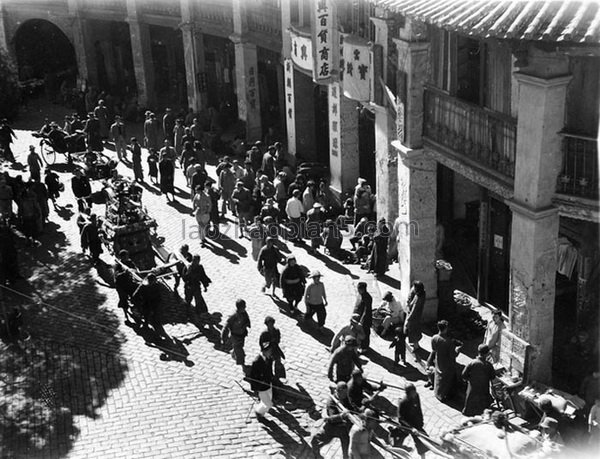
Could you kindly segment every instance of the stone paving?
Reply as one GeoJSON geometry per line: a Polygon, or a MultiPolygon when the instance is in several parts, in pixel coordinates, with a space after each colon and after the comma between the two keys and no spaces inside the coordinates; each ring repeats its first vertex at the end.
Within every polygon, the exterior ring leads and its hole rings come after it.
{"type": "MultiPolygon", "coordinates": [[[[238,238],[233,226],[221,228],[227,236],[203,249],[188,231],[195,222],[181,169],[176,169],[177,203],[171,205],[149,185],[142,200],[158,223],[158,234],[165,238],[165,245],[173,250],[186,241],[194,253],[199,253],[212,283],[205,296],[210,311],[225,318],[234,311],[235,298],[245,298],[253,325],[246,343],[248,364],[256,354],[265,314],[273,315],[282,334],[282,347],[287,357],[288,385],[287,401],[278,403],[263,425],[255,420],[251,412],[253,402],[241,371],[217,341],[220,327],[188,322],[182,303],[170,293],[166,299],[162,318],[167,332],[178,343],[166,353],[123,324],[123,315],[117,307],[117,294],[107,283],[106,268],[94,269],[80,252],[68,172],[59,173],[67,188],[58,201],[65,208],[57,214],[51,210],[50,222],[39,248],[21,248],[23,272],[29,281],[18,289],[38,300],[34,303],[8,293],[6,300],[23,304],[32,338],[27,344],[28,354],[43,361],[39,385],[52,388],[54,408],[65,415],[57,417],[47,444],[26,450],[27,439],[0,437],[1,457],[143,458],[152,457],[312,457],[308,443],[310,434],[319,421],[321,407],[330,390],[326,374],[329,355],[326,346],[334,333],[348,321],[354,302],[356,281],[367,280],[376,306],[380,301],[380,291],[390,287],[367,276],[356,266],[343,265],[323,255],[311,256],[305,249],[288,245],[300,264],[323,272],[329,301],[326,333],[320,334],[287,314],[283,302],[259,291],[262,279],[250,254],[250,241],[238,238]]],[[[414,380],[420,393],[428,431],[432,436],[457,423],[461,415],[456,409],[439,403],[423,385],[425,380],[411,355],[408,369],[394,367],[388,343],[372,334],[373,352],[364,357],[366,377],[402,387],[406,379],[414,380]]],[[[19,130],[16,150],[24,164],[26,145],[34,143],[29,131],[19,130]]],[[[392,410],[402,392],[394,388],[383,392],[382,407],[392,410]]],[[[342,457],[336,440],[321,452],[327,457],[342,457]]],[[[132,177],[132,170],[121,163],[119,173],[132,177]]],[[[101,258],[108,264],[112,258],[105,252],[101,258]]],[[[103,206],[94,206],[94,211],[103,215],[103,206]]],[[[57,171],[66,170],[58,163],[57,171]]]]}

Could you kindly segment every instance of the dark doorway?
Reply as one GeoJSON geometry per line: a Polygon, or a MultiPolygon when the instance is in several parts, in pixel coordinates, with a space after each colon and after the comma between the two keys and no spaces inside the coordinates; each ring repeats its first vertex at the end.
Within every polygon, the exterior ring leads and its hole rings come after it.
{"type": "Polygon", "coordinates": [[[77,63],[74,48],[65,34],[54,24],[45,20],[35,19],[24,22],[18,29],[15,36],[15,46],[20,80],[26,80],[35,78],[39,79],[48,78],[48,75],[53,75],[53,78],[60,78],[68,74],[75,76],[77,72],[77,63]]]}
{"type": "Polygon", "coordinates": [[[361,106],[359,114],[359,173],[361,177],[366,179],[369,184],[375,189],[376,180],[375,159],[375,116],[373,112],[361,106]]]}
{"type": "Polygon", "coordinates": [[[155,76],[155,89],[157,96],[159,106],[171,107],[180,109],[187,106],[187,91],[185,67],[181,30],[175,30],[165,27],[151,25],[150,32],[152,44],[152,55],[154,64],[155,76]]]}

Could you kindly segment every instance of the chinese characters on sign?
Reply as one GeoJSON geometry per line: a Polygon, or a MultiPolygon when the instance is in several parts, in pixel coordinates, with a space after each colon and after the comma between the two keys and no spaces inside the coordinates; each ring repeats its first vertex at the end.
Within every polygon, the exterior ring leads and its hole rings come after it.
{"type": "Polygon", "coordinates": [[[341,145],[340,120],[340,88],[339,83],[331,83],[329,86],[329,121],[330,143],[330,155],[333,157],[338,157],[339,155],[341,145]]]}
{"type": "Polygon", "coordinates": [[[257,87],[257,77],[256,70],[254,66],[250,66],[248,72],[247,89],[247,93],[248,109],[253,111],[257,109],[257,98],[258,94],[257,87]]]}
{"type": "Polygon", "coordinates": [[[295,115],[294,84],[294,67],[291,59],[285,59],[284,62],[285,96],[285,104],[286,122],[288,137],[288,152],[291,154],[295,154],[296,141],[295,136],[295,115]]]}
{"type": "Polygon", "coordinates": [[[310,72],[312,75],[313,69],[313,48],[310,36],[305,36],[292,29],[290,30],[291,54],[291,59],[296,66],[301,69],[310,72]]]}
{"type": "Polygon", "coordinates": [[[370,92],[371,80],[370,76],[371,66],[371,52],[369,44],[366,40],[351,36],[347,36],[344,41],[343,48],[344,73],[343,82],[344,95],[349,98],[358,101],[365,102],[370,100],[370,92]]]}
{"type": "Polygon", "coordinates": [[[315,59],[314,78],[315,82],[325,83],[329,81],[331,77],[332,66],[333,62],[333,33],[331,9],[329,4],[330,0],[314,0],[316,8],[315,15],[315,22],[313,42],[315,59]]]}

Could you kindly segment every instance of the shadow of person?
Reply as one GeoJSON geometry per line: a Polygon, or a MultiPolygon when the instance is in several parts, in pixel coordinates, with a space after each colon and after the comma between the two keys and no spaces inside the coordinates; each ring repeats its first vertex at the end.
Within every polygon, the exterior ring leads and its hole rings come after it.
{"type": "Polygon", "coordinates": [[[391,358],[384,356],[373,350],[369,349],[366,354],[366,357],[374,364],[382,367],[391,373],[402,377],[410,381],[423,381],[427,379],[423,373],[416,368],[408,364],[405,366],[401,366],[395,363],[391,358]]]}
{"type": "Polygon", "coordinates": [[[158,185],[154,185],[148,182],[143,181],[139,183],[143,188],[152,193],[156,195],[160,195],[161,193],[160,189],[159,189],[158,185]]]}
{"type": "Polygon", "coordinates": [[[258,420],[263,427],[266,432],[278,443],[283,446],[286,451],[293,449],[302,448],[304,442],[302,439],[298,442],[284,430],[274,421],[265,417],[258,420]]]}
{"type": "Polygon", "coordinates": [[[172,207],[180,213],[189,214],[192,212],[192,208],[176,200],[172,200],[174,201],[169,201],[167,204],[172,207]]]}
{"type": "Polygon", "coordinates": [[[298,435],[298,436],[302,442],[302,437],[306,437],[310,436],[310,432],[303,428],[296,418],[288,411],[288,407],[283,407],[278,404],[275,407],[276,409],[270,411],[271,415],[276,418],[283,424],[287,426],[289,430],[298,435]]]}
{"type": "Polygon", "coordinates": [[[393,289],[398,290],[400,290],[401,286],[400,280],[392,277],[386,274],[382,276],[377,276],[377,280],[393,289]]]}
{"type": "MultiPolygon", "coordinates": [[[[208,239],[216,244],[220,244],[225,250],[229,250],[237,254],[241,258],[247,256],[247,249],[236,241],[228,236],[227,233],[230,228],[228,226],[226,231],[221,231],[217,234],[211,231],[208,234],[208,239]]],[[[237,230],[237,226],[233,225],[231,226],[237,230]]]]}
{"type": "Polygon", "coordinates": [[[239,257],[235,254],[230,252],[226,249],[215,244],[214,245],[215,240],[209,239],[207,241],[206,248],[214,253],[215,255],[223,257],[227,259],[234,264],[239,264],[239,257]]]}
{"type": "Polygon", "coordinates": [[[174,194],[179,197],[186,199],[191,199],[191,196],[189,191],[183,190],[180,188],[176,186],[174,188],[175,192],[174,194]]]}
{"type": "Polygon", "coordinates": [[[331,341],[334,336],[334,332],[327,328],[320,330],[317,326],[316,322],[310,319],[299,320],[298,325],[303,332],[309,335],[316,340],[328,348],[331,344],[331,341]]]}
{"type": "Polygon", "coordinates": [[[327,256],[320,252],[316,251],[313,255],[315,258],[321,261],[325,264],[327,268],[335,272],[340,274],[349,276],[353,279],[359,279],[359,276],[354,274],[346,267],[331,257],[327,256]]]}

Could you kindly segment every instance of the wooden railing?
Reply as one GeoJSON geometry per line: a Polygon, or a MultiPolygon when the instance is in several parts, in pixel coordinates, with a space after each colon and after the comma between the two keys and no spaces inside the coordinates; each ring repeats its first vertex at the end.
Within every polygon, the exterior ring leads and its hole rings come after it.
{"type": "Polygon", "coordinates": [[[425,91],[424,106],[424,137],[452,150],[458,155],[463,156],[507,177],[514,178],[517,121],[512,117],[475,105],[460,100],[432,87],[427,87],[425,91]]]}
{"type": "Polygon", "coordinates": [[[179,0],[164,1],[156,0],[147,0],[139,3],[142,12],[146,14],[154,15],[159,16],[174,16],[181,17],[181,6],[179,0]]]}
{"type": "Polygon", "coordinates": [[[231,5],[223,2],[219,3],[214,1],[210,2],[203,1],[198,5],[196,13],[198,19],[220,25],[229,31],[233,26],[233,11],[231,5]]]}
{"type": "Polygon", "coordinates": [[[281,13],[279,9],[270,7],[259,10],[252,10],[247,12],[248,31],[255,32],[262,34],[273,35],[280,39],[281,33],[281,13]]]}
{"type": "Polygon", "coordinates": [[[599,183],[598,170],[598,140],[592,137],[566,133],[562,133],[563,137],[562,150],[562,168],[557,180],[557,187],[556,191],[559,193],[593,199],[597,199],[599,195],[598,190],[599,183]]]}

